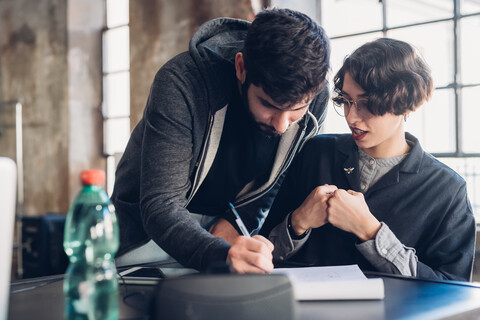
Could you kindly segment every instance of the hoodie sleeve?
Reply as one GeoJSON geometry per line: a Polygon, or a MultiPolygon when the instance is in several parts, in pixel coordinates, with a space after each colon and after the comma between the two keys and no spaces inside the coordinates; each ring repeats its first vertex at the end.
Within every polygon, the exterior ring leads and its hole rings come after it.
{"type": "Polygon", "coordinates": [[[194,143],[193,130],[195,111],[194,105],[201,102],[191,94],[199,88],[192,88],[193,83],[198,83],[199,79],[188,79],[195,76],[196,72],[189,72],[188,77],[173,68],[162,68],[157,75],[152,86],[144,117],[145,125],[141,151],[140,194],[140,211],[144,229],[147,235],[168,253],[183,265],[199,269],[207,269],[210,263],[217,261],[225,261],[230,245],[223,239],[214,237],[200,226],[191,216],[185,206],[188,192],[191,186],[189,175],[193,154],[194,143]]]}

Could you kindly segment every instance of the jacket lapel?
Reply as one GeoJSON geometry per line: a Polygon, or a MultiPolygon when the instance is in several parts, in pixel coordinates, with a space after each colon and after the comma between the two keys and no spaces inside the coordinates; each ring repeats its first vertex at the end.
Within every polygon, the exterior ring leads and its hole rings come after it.
{"type": "Polygon", "coordinates": [[[340,159],[340,163],[342,163],[342,173],[345,177],[349,184],[351,189],[355,191],[360,191],[360,172],[358,154],[358,149],[356,145],[350,135],[344,135],[339,138],[339,144],[338,149],[341,154],[340,159]]]}
{"type": "Polygon", "coordinates": [[[399,164],[394,167],[382,177],[372,186],[369,188],[366,194],[368,194],[376,190],[380,189],[399,183],[400,179],[400,168],[401,164],[399,164]]]}
{"type": "Polygon", "coordinates": [[[358,167],[359,162],[358,159],[358,152],[354,152],[356,153],[350,155],[346,160],[343,165],[343,173],[345,176],[352,190],[356,191],[360,190],[360,178],[360,170],[358,167]]]}
{"type": "Polygon", "coordinates": [[[399,183],[401,178],[401,173],[406,174],[415,174],[419,172],[423,157],[424,152],[420,145],[419,141],[413,136],[409,133],[405,133],[406,139],[411,142],[413,142],[413,145],[409,153],[405,159],[399,164],[393,168],[388,172],[372,186],[371,186],[367,192],[367,194],[379,189],[385,188],[392,185],[399,183]]]}

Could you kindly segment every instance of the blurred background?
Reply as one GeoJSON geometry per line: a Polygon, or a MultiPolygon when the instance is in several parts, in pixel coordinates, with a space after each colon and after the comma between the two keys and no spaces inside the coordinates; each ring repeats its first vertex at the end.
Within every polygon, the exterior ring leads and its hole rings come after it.
{"type": "MultiPolygon", "coordinates": [[[[407,41],[418,48],[432,68],[436,88],[432,99],[411,116],[407,122],[407,130],[417,136],[425,149],[460,173],[467,181],[470,198],[476,217],[480,221],[480,118],[480,0],[205,0],[0,0],[0,155],[14,159],[19,169],[18,200],[12,278],[23,278],[62,273],[67,263],[62,246],[64,217],[73,199],[80,189],[79,173],[86,169],[104,169],[107,173],[107,192],[112,193],[115,166],[121,156],[131,131],[141,118],[154,75],[167,60],[188,48],[190,37],[202,23],[210,19],[223,16],[252,20],[256,12],[268,6],[285,7],[304,12],[321,24],[331,38],[332,54],[330,80],[341,65],[344,57],[365,42],[385,36],[407,41]]],[[[330,107],[330,112],[322,129],[324,133],[350,132],[342,119],[330,107]]],[[[480,281],[480,268],[475,264],[474,280],[480,281]]]]}

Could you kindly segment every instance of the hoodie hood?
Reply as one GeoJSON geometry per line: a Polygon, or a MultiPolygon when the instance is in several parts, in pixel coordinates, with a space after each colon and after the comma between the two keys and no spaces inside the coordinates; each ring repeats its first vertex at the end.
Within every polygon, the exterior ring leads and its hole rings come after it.
{"type": "Polygon", "coordinates": [[[230,94],[236,80],[234,63],[236,54],[242,50],[248,29],[251,23],[244,20],[229,18],[218,18],[209,21],[200,26],[191,39],[189,46],[189,52],[199,69],[207,89],[207,94],[210,107],[214,112],[221,108],[229,102],[230,94]]]}

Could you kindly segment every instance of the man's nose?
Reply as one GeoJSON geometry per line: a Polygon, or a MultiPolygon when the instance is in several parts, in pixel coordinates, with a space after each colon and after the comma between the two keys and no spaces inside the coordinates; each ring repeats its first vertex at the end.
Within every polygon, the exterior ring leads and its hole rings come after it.
{"type": "Polygon", "coordinates": [[[288,112],[279,112],[274,115],[274,116],[272,120],[272,125],[278,133],[283,134],[288,128],[290,124],[289,116],[288,112]]]}

